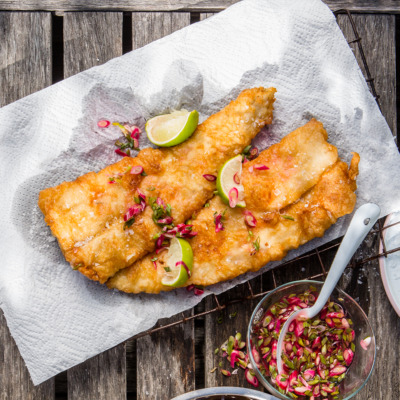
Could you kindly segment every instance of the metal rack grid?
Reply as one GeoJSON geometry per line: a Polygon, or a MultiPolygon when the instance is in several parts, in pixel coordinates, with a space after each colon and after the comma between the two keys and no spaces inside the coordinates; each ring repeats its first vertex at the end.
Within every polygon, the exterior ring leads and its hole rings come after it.
{"type": "MultiPolygon", "coordinates": [[[[302,260],[317,256],[321,272],[304,278],[305,279],[324,279],[327,275],[327,269],[322,260],[321,254],[337,249],[341,243],[336,243],[323,246],[296,258],[283,263],[265,272],[271,272],[273,283],[273,289],[256,293],[255,294],[248,280],[247,283],[249,293],[247,296],[231,300],[221,305],[216,294],[212,295],[216,306],[185,318],[185,316],[174,322],[164,324],[140,333],[129,340],[135,339],[166,329],[215,312],[220,312],[231,305],[259,298],[264,296],[277,287],[274,269],[280,269],[302,260]]],[[[358,260],[353,259],[345,269],[354,268],[380,258],[381,257],[386,257],[390,254],[400,251],[400,246],[390,250],[387,250],[384,238],[383,231],[395,225],[400,224],[400,221],[386,226],[384,226],[384,218],[377,221],[374,229],[369,234],[367,238],[378,235],[382,245],[382,252],[378,252],[371,256],[358,260]]],[[[359,35],[354,20],[350,11],[345,9],[341,9],[334,12],[336,18],[340,13],[348,16],[354,35],[354,39],[348,42],[348,44],[357,43],[365,72],[367,82],[380,110],[381,109],[379,100],[380,96],[377,93],[372,75],[368,66],[362,44],[362,39],[359,35]]]]}

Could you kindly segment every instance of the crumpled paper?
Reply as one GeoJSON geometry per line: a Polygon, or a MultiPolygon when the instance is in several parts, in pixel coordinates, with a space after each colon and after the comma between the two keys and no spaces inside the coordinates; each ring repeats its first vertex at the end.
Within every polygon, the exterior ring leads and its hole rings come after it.
{"type": "MultiPolygon", "coordinates": [[[[255,140],[263,149],[313,117],[322,121],[343,159],[349,162],[352,150],[361,154],[358,196],[358,204],[371,201],[380,205],[383,215],[400,208],[400,158],[389,129],[369,91],[358,65],[331,12],[320,0],[297,1],[283,0],[246,0],[207,20],[195,24],[147,46],[77,75],[0,109],[0,171],[3,188],[0,194],[0,253],[3,261],[0,270],[0,302],[10,330],[29,369],[33,382],[37,384],[153,326],[160,317],[168,317],[194,306],[204,296],[195,296],[184,289],[158,295],[128,295],[111,291],[73,271],[65,261],[37,206],[38,191],[117,161],[113,143],[120,134],[117,128],[99,129],[96,121],[104,119],[142,124],[150,116],[181,108],[198,109],[203,119],[222,108],[244,88],[260,86],[275,86],[277,90],[273,125],[255,140]]],[[[342,235],[350,218],[344,218],[323,237],[289,254],[288,259],[342,235]]],[[[248,274],[232,281],[210,287],[204,294],[219,293],[256,275],[248,274]]],[[[142,138],[141,147],[149,144],[142,138]]]]}

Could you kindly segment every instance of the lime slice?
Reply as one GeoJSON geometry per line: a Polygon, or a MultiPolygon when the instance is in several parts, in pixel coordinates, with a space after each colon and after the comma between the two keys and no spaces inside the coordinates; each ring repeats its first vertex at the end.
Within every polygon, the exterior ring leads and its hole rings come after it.
{"type": "Polygon", "coordinates": [[[188,241],[176,237],[171,239],[167,260],[167,265],[165,273],[162,279],[162,284],[166,286],[179,287],[185,284],[189,277],[187,269],[188,269],[191,273],[193,266],[193,254],[191,246],[188,241]],[[183,262],[186,266],[187,270],[184,265],[180,262],[183,262]]]}
{"type": "Polygon", "coordinates": [[[196,109],[190,112],[186,110],[182,110],[178,111],[175,111],[169,114],[157,116],[147,121],[145,128],[149,140],[155,145],[163,147],[170,147],[181,143],[189,138],[195,130],[198,124],[199,115],[196,109]]]}
{"type": "Polygon", "coordinates": [[[239,155],[232,158],[225,163],[220,170],[217,177],[216,188],[217,186],[218,193],[223,201],[227,204],[242,208],[246,206],[244,199],[244,187],[240,182],[242,170],[242,155],[239,155]],[[232,202],[236,197],[236,201],[232,202]],[[230,196],[231,198],[231,205],[230,202],[230,196]]]}

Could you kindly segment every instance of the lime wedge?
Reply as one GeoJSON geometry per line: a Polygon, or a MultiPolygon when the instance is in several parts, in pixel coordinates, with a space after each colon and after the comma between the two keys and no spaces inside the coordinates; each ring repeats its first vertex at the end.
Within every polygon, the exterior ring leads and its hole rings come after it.
{"type": "Polygon", "coordinates": [[[162,284],[166,286],[179,287],[185,284],[193,267],[193,254],[191,246],[188,241],[176,237],[171,239],[167,260],[167,265],[165,273],[162,279],[162,284]],[[182,263],[183,262],[187,268],[182,263]]]}
{"type": "Polygon", "coordinates": [[[244,187],[240,182],[242,170],[242,155],[239,155],[232,158],[225,163],[219,171],[217,178],[216,186],[219,194],[222,200],[227,204],[234,207],[240,207],[242,208],[246,206],[244,199],[244,187]]]}
{"type": "Polygon", "coordinates": [[[149,140],[155,145],[163,147],[170,147],[181,143],[189,138],[195,130],[198,124],[198,120],[199,116],[196,110],[191,111],[183,110],[175,111],[169,114],[157,116],[147,121],[145,128],[149,140]]]}

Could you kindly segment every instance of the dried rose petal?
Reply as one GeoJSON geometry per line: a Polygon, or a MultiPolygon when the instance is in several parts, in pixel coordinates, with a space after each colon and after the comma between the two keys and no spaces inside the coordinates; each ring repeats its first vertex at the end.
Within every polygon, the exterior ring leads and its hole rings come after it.
{"type": "Polygon", "coordinates": [[[166,205],[164,201],[159,197],[156,199],[156,204],[165,208],[166,205]]]}
{"type": "Polygon", "coordinates": [[[314,371],[316,370],[308,369],[304,371],[303,376],[306,381],[311,380],[309,379],[314,378],[316,372],[314,371]]]}
{"type": "Polygon", "coordinates": [[[124,221],[128,221],[129,220],[136,215],[137,215],[143,211],[141,206],[137,205],[133,205],[135,206],[130,207],[124,216],[124,221]]]}
{"type": "Polygon", "coordinates": [[[326,377],[326,372],[328,372],[324,369],[323,368],[321,363],[320,363],[317,368],[318,374],[322,379],[325,379],[326,377]]]}
{"type": "Polygon", "coordinates": [[[161,225],[170,225],[173,221],[173,219],[171,217],[167,217],[162,219],[157,220],[157,223],[161,225]]]}
{"type": "Polygon", "coordinates": [[[98,127],[102,128],[106,128],[110,125],[110,121],[106,120],[100,120],[99,122],[98,120],[98,124],[97,122],[98,127]]]}
{"type": "Polygon", "coordinates": [[[312,388],[302,376],[299,376],[299,379],[304,386],[307,387],[308,390],[311,390],[312,388]]]}
{"type": "Polygon", "coordinates": [[[317,336],[313,342],[311,346],[313,349],[319,347],[319,346],[321,343],[321,336],[317,336]]]}
{"type": "Polygon", "coordinates": [[[140,127],[135,126],[131,126],[131,138],[135,139],[139,139],[139,138],[141,131],[139,128],[140,127]]]}
{"type": "Polygon", "coordinates": [[[275,379],[278,386],[282,389],[286,389],[288,385],[288,382],[286,378],[282,377],[282,374],[278,374],[275,379]]]}
{"type": "Polygon", "coordinates": [[[222,215],[221,214],[217,214],[215,217],[215,232],[217,233],[225,229],[224,228],[224,227],[221,220],[222,219],[222,215]]]}
{"type": "Polygon", "coordinates": [[[276,360],[277,348],[277,340],[274,339],[274,341],[272,345],[272,357],[275,361],[276,360]]]}
{"type": "Polygon", "coordinates": [[[299,386],[301,387],[295,387],[294,389],[294,393],[296,394],[303,395],[306,391],[310,390],[308,388],[304,386],[303,387],[299,386]]]}
{"type": "Polygon", "coordinates": [[[202,175],[205,179],[211,182],[215,181],[217,178],[217,177],[211,174],[206,174],[202,175]]]}
{"type": "Polygon", "coordinates": [[[350,325],[346,318],[342,318],[341,322],[341,326],[345,329],[351,328],[350,327],[350,325]]]}
{"type": "Polygon", "coordinates": [[[321,390],[326,392],[327,393],[332,393],[336,390],[334,388],[330,388],[330,387],[326,385],[322,385],[321,388],[321,390]]]}
{"type": "Polygon", "coordinates": [[[238,172],[236,172],[233,177],[234,182],[239,185],[240,183],[240,177],[238,172]]]}
{"type": "Polygon", "coordinates": [[[116,148],[115,153],[123,157],[128,157],[128,154],[119,149],[117,149],[116,148]]]}
{"type": "Polygon", "coordinates": [[[233,368],[235,367],[235,363],[239,357],[239,351],[234,349],[233,349],[230,355],[230,364],[231,368],[233,368]]]}
{"type": "Polygon", "coordinates": [[[184,261],[179,261],[174,265],[179,266],[179,265],[183,266],[186,271],[189,278],[191,277],[191,272],[190,270],[184,261]]]}
{"type": "Polygon", "coordinates": [[[204,289],[198,288],[199,287],[194,287],[194,294],[197,296],[202,295],[204,293],[204,289]]]}
{"type": "Polygon", "coordinates": [[[354,356],[354,352],[350,349],[345,349],[343,353],[343,357],[348,367],[352,363],[354,356]]]}
{"type": "Polygon", "coordinates": [[[138,188],[137,187],[137,191],[139,198],[143,200],[144,202],[146,199],[146,195],[138,188]]]}
{"type": "Polygon", "coordinates": [[[164,234],[161,234],[157,240],[156,243],[156,248],[160,249],[163,245],[163,243],[165,239],[166,238],[164,234]]]}
{"type": "Polygon", "coordinates": [[[261,170],[269,170],[269,167],[265,166],[267,165],[261,164],[255,164],[254,167],[254,169],[261,170]]]}
{"type": "Polygon", "coordinates": [[[245,210],[243,213],[245,216],[245,221],[247,225],[251,227],[255,227],[257,225],[257,221],[253,214],[249,211],[245,210]]]}
{"type": "Polygon", "coordinates": [[[289,385],[292,386],[297,382],[298,372],[299,371],[295,370],[289,375],[289,385]]]}
{"type": "Polygon", "coordinates": [[[337,376],[343,374],[345,371],[346,373],[347,368],[344,366],[339,365],[330,370],[329,375],[330,376],[337,376]]]}
{"type": "Polygon", "coordinates": [[[257,377],[251,373],[252,372],[248,369],[246,369],[245,373],[245,377],[248,383],[254,386],[254,387],[258,387],[259,385],[259,383],[257,377]]]}
{"type": "Polygon", "coordinates": [[[300,337],[303,333],[304,329],[304,325],[303,322],[296,320],[296,326],[294,331],[296,336],[296,337],[300,337]]]}
{"type": "Polygon", "coordinates": [[[344,314],[340,312],[331,312],[326,315],[327,318],[343,318],[344,316],[344,314]]]}
{"type": "Polygon", "coordinates": [[[134,166],[133,168],[132,166],[130,173],[135,175],[143,173],[144,170],[142,166],[134,166]]]}
{"type": "Polygon", "coordinates": [[[229,205],[232,209],[233,208],[237,205],[238,201],[238,197],[239,195],[238,191],[235,187],[231,189],[230,188],[229,195],[229,205]]]}
{"type": "Polygon", "coordinates": [[[365,350],[367,350],[368,347],[371,342],[371,337],[366,337],[366,338],[360,341],[360,343],[361,347],[365,350]]]}

